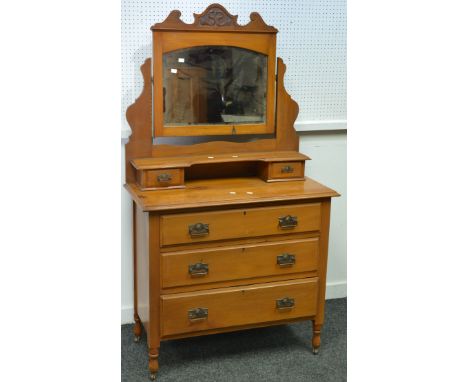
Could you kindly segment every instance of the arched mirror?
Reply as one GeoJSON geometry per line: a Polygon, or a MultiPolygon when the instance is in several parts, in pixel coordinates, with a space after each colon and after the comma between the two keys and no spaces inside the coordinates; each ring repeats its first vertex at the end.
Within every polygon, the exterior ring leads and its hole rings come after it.
{"type": "Polygon", "coordinates": [[[266,120],[267,96],[267,56],[251,50],[236,47],[215,45],[216,46],[200,46],[181,49],[163,54],[163,97],[164,127],[175,128],[182,126],[219,125],[247,125],[264,124],[266,120]]]}
{"type": "Polygon", "coordinates": [[[162,23],[153,25],[153,138],[234,135],[270,135],[275,133],[276,69],[276,29],[265,24],[258,19],[247,26],[240,26],[232,19],[207,19],[201,18],[193,25],[181,23],[175,14],[162,23]]]}

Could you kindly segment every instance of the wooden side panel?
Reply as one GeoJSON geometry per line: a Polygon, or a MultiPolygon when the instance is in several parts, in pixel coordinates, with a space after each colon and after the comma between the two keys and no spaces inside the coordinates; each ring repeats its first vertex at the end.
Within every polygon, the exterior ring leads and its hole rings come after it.
{"type": "Polygon", "coordinates": [[[181,333],[194,332],[219,328],[277,321],[302,317],[310,317],[315,315],[317,306],[317,278],[262,284],[245,287],[226,288],[206,291],[167,295],[161,296],[162,304],[162,311],[161,332],[163,336],[168,336],[181,333]],[[208,309],[208,315],[206,319],[195,321],[189,320],[188,311],[196,308],[203,308],[208,309]],[[294,307],[282,310],[277,308],[276,301],[286,297],[294,299],[294,307]]]}
{"type": "Polygon", "coordinates": [[[147,270],[149,273],[149,283],[150,321],[148,335],[148,345],[150,356],[159,354],[160,338],[160,254],[159,249],[160,245],[159,240],[160,216],[155,213],[147,213],[149,237],[149,242],[148,246],[149,262],[147,270]]]}
{"type": "Polygon", "coordinates": [[[166,215],[161,216],[161,245],[163,246],[186,243],[194,243],[206,241],[222,240],[245,237],[250,237],[285,234],[320,230],[320,203],[309,204],[291,205],[220,211],[166,215]],[[208,224],[208,233],[200,236],[191,235],[188,227],[200,224],[208,224]],[[279,223],[279,218],[290,215],[296,219],[297,225],[290,228],[282,228],[279,223]]]}
{"type": "Polygon", "coordinates": [[[315,319],[315,325],[322,325],[324,321],[325,303],[326,284],[327,272],[328,255],[329,233],[330,219],[331,199],[329,198],[321,203],[322,208],[321,215],[321,238],[320,243],[319,266],[319,280],[318,303],[317,315],[315,319]]]}
{"type": "Polygon", "coordinates": [[[148,214],[142,211],[139,207],[135,207],[135,218],[134,222],[135,228],[135,237],[136,241],[135,246],[136,253],[135,260],[135,267],[136,271],[133,276],[136,277],[134,285],[135,289],[136,305],[137,311],[141,321],[147,333],[149,329],[148,325],[150,320],[149,309],[150,302],[149,299],[149,247],[148,214]]]}
{"type": "Polygon", "coordinates": [[[296,132],[294,127],[294,123],[299,112],[299,106],[291,97],[287,92],[284,86],[284,77],[286,69],[286,66],[281,58],[278,58],[277,63],[277,82],[276,115],[276,141],[278,150],[293,150],[298,151],[299,147],[299,137],[296,132]]]}
{"type": "Polygon", "coordinates": [[[151,156],[152,150],[152,112],[151,67],[151,59],[147,58],[141,67],[144,83],[142,93],[134,103],[128,107],[126,114],[127,120],[132,130],[132,133],[125,148],[126,162],[126,179],[127,183],[135,182],[135,171],[130,161],[135,158],[147,157],[151,156]]]}
{"type": "Polygon", "coordinates": [[[319,241],[318,237],[302,240],[291,240],[262,244],[252,244],[241,246],[225,247],[210,249],[204,249],[164,253],[162,257],[162,288],[168,288],[177,286],[203,284],[229,280],[236,280],[275,275],[283,275],[314,271],[318,268],[319,241]],[[277,257],[284,254],[295,256],[293,262],[289,265],[277,265],[277,257]],[[189,273],[189,267],[198,264],[204,264],[207,269],[206,274],[193,274],[189,273]]]}

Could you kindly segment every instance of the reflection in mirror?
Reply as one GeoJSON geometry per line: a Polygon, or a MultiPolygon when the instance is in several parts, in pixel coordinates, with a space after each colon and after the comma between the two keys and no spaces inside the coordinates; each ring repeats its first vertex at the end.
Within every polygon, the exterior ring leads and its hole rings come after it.
{"type": "Polygon", "coordinates": [[[265,123],[267,80],[267,56],[262,54],[241,48],[225,46],[203,46],[183,49],[163,54],[163,68],[164,122],[165,127],[188,125],[227,124],[254,124],[265,123]]]}

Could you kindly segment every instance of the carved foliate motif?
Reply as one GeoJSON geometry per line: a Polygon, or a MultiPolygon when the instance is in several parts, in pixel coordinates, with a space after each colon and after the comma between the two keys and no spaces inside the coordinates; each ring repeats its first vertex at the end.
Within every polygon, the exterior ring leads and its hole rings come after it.
{"type": "Polygon", "coordinates": [[[230,15],[225,9],[219,6],[215,6],[207,9],[199,18],[199,25],[216,26],[224,26],[237,25],[237,16],[230,15]]]}

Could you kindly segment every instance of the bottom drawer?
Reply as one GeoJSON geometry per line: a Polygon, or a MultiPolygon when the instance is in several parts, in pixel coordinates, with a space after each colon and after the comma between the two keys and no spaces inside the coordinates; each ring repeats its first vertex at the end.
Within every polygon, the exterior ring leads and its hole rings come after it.
{"type": "Polygon", "coordinates": [[[161,296],[162,309],[161,324],[161,331],[163,337],[172,335],[227,327],[270,322],[303,317],[309,317],[316,314],[318,283],[317,277],[299,280],[251,285],[251,286],[225,288],[200,292],[181,293],[161,296]]]}

